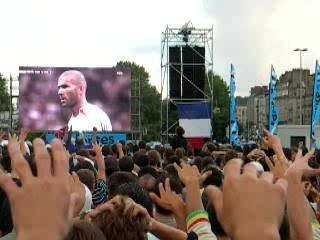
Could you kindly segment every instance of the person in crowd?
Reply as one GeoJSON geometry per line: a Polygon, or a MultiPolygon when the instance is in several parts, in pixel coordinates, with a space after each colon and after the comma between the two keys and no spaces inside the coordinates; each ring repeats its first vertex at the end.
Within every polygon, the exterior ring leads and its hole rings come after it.
{"type": "Polygon", "coordinates": [[[150,163],[150,166],[156,170],[160,172],[161,172],[161,158],[160,153],[156,150],[152,150],[148,151],[147,155],[149,159],[150,163]]]}
{"type": "Polygon", "coordinates": [[[110,119],[108,115],[100,108],[92,104],[87,102],[86,95],[87,85],[86,80],[84,76],[80,71],[74,70],[69,70],[64,72],[59,76],[58,81],[58,94],[60,101],[61,106],[70,110],[72,114],[68,122],[68,126],[74,131],[79,131],[92,130],[95,126],[98,131],[112,131],[112,127],[110,119]]]}
{"type": "Polygon", "coordinates": [[[131,157],[127,156],[123,156],[125,157],[120,158],[118,164],[119,162],[119,167],[120,171],[131,172],[133,171],[134,167],[134,163],[131,157]]]}
{"type": "Polygon", "coordinates": [[[106,239],[103,233],[96,225],[91,222],[83,220],[79,220],[75,222],[74,222],[71,227],[67,235],[64,239],[65,240],[106,240],[106,239]]]}
{"type": "Polygon", "coordinates": [[[180,126],[176,128],[176,136],[171,140],[170,144],[173,150],[175,150],[177,148],[182,147],[186,151],[188,150],[188,146],[186,138],[183,136],[185,132],[185,130],[180,126]]]}
{"type": "Polygon", "coordinates": [[[141,142],[140,140],[138,145],[139,149],[139,152],[146,154],[147,150],[147,146],[145,141],[141,140],[141,142]]]}
{"type": "Polygon", "coordinates": [[[74,165],[69,163],[74,161],[60,140],[53,140],[48,149],[40,138],[34,140],[29,155],[22,146],[21,142],[26,138],[23,134],[18,137],[9,135],[8,154],[4,153],[0,170],[0,235],[1,239],[146,239],[190,240],[195,239],[205,240],[226,239],[275,239],[320,239],[320,225],[317,219],[319,198],[318,188],[319,165],[313,151],[306,152],[300,147],[292,163],[288,149],[283,148],[279,138],[266,130],[262,144],[264,150],[257,149],[246,152],[241,160],[241,149],[231,149],[219,151],[221,149],[208,149],[202,157],[196,155],[192,166],[188,161],[172,160],[163,168],[159,162],[158,155],[153,159],[152,154],[145,159],[136,159],[141,168],[139,174],[134,174],[132,170],[133,161],[126,152],[120,151],[120,146],[116,147],[117,155],[109,155],[111,151],[105,151],[101,145],[95,144],[86,156],[90,161],[80,161],[74,165]],[[109,162],[105,160],[104,152],[121,168],[114,172],[108,172],[109,162]],[[224,157],[218,164],[217,157],[223,152],[224,157]]]}

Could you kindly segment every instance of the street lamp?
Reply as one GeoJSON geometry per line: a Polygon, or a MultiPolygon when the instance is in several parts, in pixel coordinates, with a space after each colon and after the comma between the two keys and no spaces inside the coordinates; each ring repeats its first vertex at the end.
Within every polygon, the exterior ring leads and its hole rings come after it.
{"type": "Polygon", "coordinates": [[[307,48],[299,49],[301,48],[297,48],[293,50],[295,51],[299,51],[300,53],[300,79],[299,96],[300,101],[299,108],[300,108],[299,111],[300,125],[302,125],[302,52],[305,52],[309,50],[307,48]]]}

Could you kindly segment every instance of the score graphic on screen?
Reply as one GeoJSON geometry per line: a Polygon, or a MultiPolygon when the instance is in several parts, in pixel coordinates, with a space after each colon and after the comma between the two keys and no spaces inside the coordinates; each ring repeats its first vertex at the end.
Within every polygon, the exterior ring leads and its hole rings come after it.
{"type": "Polygon", "coordinates": [[[19,101],[20,125],[31,130],[57,130],[65,127],[66,125],[74,131],[92,131],[93,127],[96,127],[98,131],[118,131],[125,132],[130,131],[130,122],[131,76],[131,72],[129,68],[96,68],[32,67],[19,67],[19,101]]]}

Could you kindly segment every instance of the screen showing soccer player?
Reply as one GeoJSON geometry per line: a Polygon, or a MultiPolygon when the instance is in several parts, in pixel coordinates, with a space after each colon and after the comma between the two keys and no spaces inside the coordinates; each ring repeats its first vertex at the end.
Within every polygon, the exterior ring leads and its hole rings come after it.
{"type": "Polygon", "coordinates": [[[64,128],[68,126],[69,130],[76,131],[92,131],[94,127],[99,131],[120,131],[125,132],[130,130],[131,71],[127,68],[60,68],[38,67],[19,67],[19,104],[20,122],[21,126],[33,130],[56,130],[64,128]]]}

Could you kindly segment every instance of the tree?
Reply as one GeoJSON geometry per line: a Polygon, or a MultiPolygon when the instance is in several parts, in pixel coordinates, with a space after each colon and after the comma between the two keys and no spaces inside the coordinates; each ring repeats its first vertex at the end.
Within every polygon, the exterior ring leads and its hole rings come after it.
{"type": "MultiPolygon", "coordinates": [[[[212,91],[213,97],[213,117],[212,122],[213,134],[213,138],[219,142],[224,142],[227,140],[226,133],[226,128],[228,127],[229,123],[229,91],[227,83],[218,75],[209,71],[208,75],[211,80],[213,92],[212,91]]],[[[209,89],[207,84],[205,88],[206,93],[210,96],[209,89]]]]}
{"type": "MultiPolygon", "coordinates": [[[[154,86],[149,83],[149,74],[142,65],[140,66],[133,62],[123,61],[119,61],[116,66],[119,67],[127,67],[131,68],[131,96],[134,96],[138,93],[134,92],[134,86],[139,86],[139,79],[140,81],[140,85],[141,93],[140,91],[141,99],[141,123],[144,134],[143,135],[143,140],[147,141],[156,140],[160,140],[160,110],[161,98],[160,94],[154,86]]],[[[131,111],[135,112],[136,105],[132,101],[131,107],[131,111]]],[[[136,125],[133,121],[135,119],[131,119],[132,126],[136,125]]]]}
{"type": "Polygon", "coordinates": [[[8,91],[7,83],[7,79],[3,77],[3,76],[0,72],[0,111],[9,111],[10,105],[10,95],[8,91]]]}

